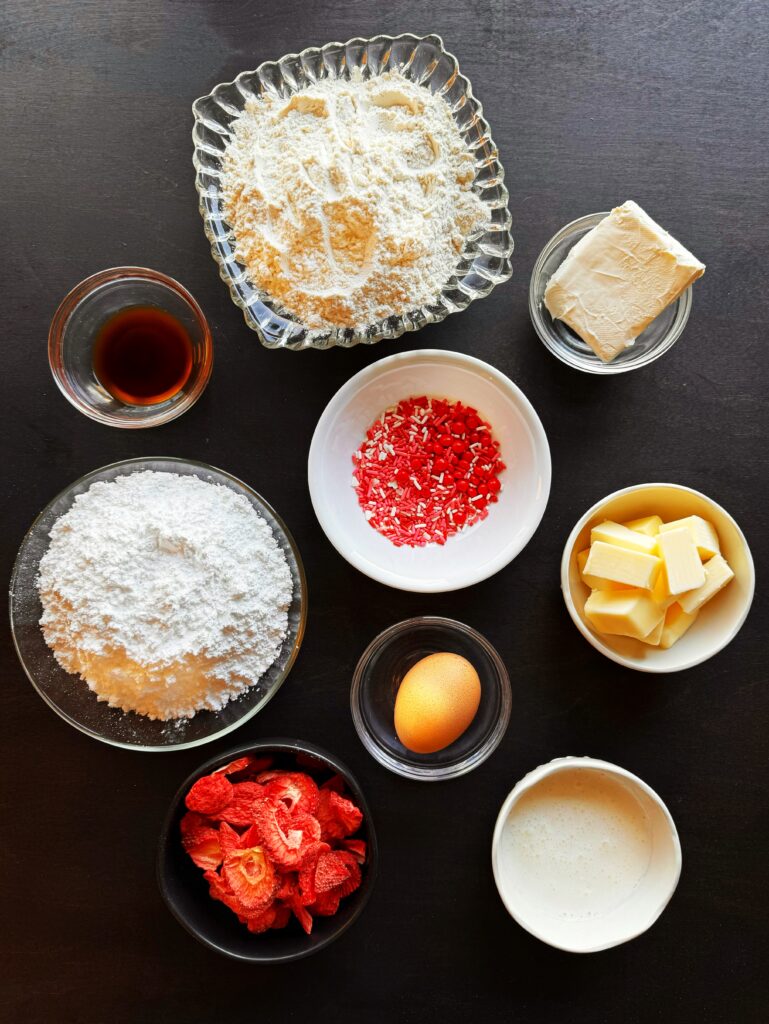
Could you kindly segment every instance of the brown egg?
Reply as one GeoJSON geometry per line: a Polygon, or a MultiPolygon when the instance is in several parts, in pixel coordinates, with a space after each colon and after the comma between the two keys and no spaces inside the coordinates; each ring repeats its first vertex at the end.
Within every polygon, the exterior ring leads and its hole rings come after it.
{"type": "Polygon", "coordinates": [[[397,692],[394,713],[395,728],[399,739],[406,748],[416,753],[431,753],[444,749],[461,736],[473,721],[479,707],[481,692],[479,676],[474,668],[464,657],[451,653],[436,653],[423,658],[412,667],[404,677],[397,692]]]}

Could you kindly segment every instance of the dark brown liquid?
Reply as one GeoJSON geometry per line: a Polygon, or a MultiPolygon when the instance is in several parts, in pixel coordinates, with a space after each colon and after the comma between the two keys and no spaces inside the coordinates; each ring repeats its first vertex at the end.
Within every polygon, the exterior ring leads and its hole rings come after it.
{"type": "Polygon", "coordinates": [[[93,369],[100,383],[121,403],[137,405],[152,405],[167,400],[180,391],[189,378],[192,367],[192,343],[183,325],[172,315],[158,308],[146,306],[128,308],[117,313],[104,323],[95,341],[93,351],[93,369]]]}

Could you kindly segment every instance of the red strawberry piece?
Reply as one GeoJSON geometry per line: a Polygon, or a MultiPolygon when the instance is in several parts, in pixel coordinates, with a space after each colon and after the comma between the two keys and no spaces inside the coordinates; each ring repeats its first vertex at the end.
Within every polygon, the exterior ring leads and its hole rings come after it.
{"type": "Polygon", "coordinates": [[[342,847],[352,854],[360,865],[366,862],[366,841],[358,839],[345,839],[342,847]]]}
{"type": "Polygon", "coordinates": [[[284,804],[280,801],[275,802],[269,799],[254,802],[254,826],[260,841],[272,859],[280,868],[290,870],[300,868],[308,855],[314,852],[314,845],[320,838],[320,825],[312,815],[301,813],[290,815],[284,804]]]}
{"type": "Polygon", "coordinates": [[[275,903],[275,917],[272,924],[272,929],[281,929],[286,927],[291,917],[291,909],[290,907],[280,903],[275,903]]]}
{"type": "Polygon", "coordinates": [[[342,856],[340,851],[330,851],[319,856],[314,871],[314,889],[317,894],[322,894],[343,885],[351,876],[351,872],[342,856]]]}
{"type": "Polygon", "coordinates": [[[349,873],[349,877],[336,887],[332,891],[342,897],[348,896],[360,886],[362,878],[360,867],[356,857],[351,853],[345,850],[336,851],[337,855],[343,862],[349,873]]]}
{"type": "Polygon", "coordinates": [[[314,902],[317,894],[315,884],[315,878],[318,861],[322,855],[330,851],[328,844],[319,841],[307,854],[303,866],[298,875],[298,892],[304,906],[314,902]]]}
{"type": "Polygon", "coordinates": [[[349,800],[332,790],[327,789],[321,791],[317,815],[317,819],[320,824],[322,840],[345,838],[353,833],[359,828],[363,818],[362,812],[349,800]]]}
{"type": "Polygon", "coordinates": [[[318,916],[332,916],[336,914],[339,908],[340,896],[333,891],[320,895],[314,903],[309,908],[312,913],[318,916]]]}
{"type": "Polygon", "coordinates": [[[222,774],[215,773],[198,779],[193,785],[187,794],[185,802],[189,810],[204,814],[211,815],[216,813],[224,807],[230,801],[232,794],[232,783],[222,774]]]}
{"type": "Polygon", "coordinates": [[[275,904],[272,904],[260,913],[260,914],[247,918],[246,923],[249,931],[257,934],[265,932],[275,925],[276,911],[275,904]]]}
{"type": "Polygon", "coordinates": [[[256,844],[256,830],[251,828],[242,836],[238,836],[226,823],[222,823],[220,830],[220,839],[223,855],[222,878],[231,892],[248,913],[248,916],[254,916],[270,905],[280,884],[279,878],[272,862],[263,846],[256,844]]]}
{"type": "Polygon", "coordinates": [[[291,814],[298,812],[314,814],[317,809],[319,797],[318,785],[305,773],[272,773],[268,772],[259,776],[258,781],[264,784],[264,794],[274,800],[279,800],[284,803],[291,814]]]}
{"type": "Polygon", "coordinates": [[[253,803],[255,799],[262,798],[264,794],[263,787],[257,783],[245,781],[232,784],[232,797],[228,804],[213,816],[217,821],[225,821],[232,825],[239,827],[247,827],[253,824],[253,803]]]}
{"type": "Polygon", "coordinates": [[[223,903],[227,907],[238,916],[242,923],[245,923],[249,912],[232,893],[227,885],[217,871],[210,870],[204,872],[203,876],[209,885],[209,893],[212,898],[223,903]]]}
{"type": "Polygon", "coordinates": [[[213,870],[217,868],[223,859],[217,830],[210,826],[188,821],[192,818],[203,820],[191,811],[182,820],[181,824],[182,838],[182,845],[196,866],[204,870],[213,870]]]}
{"type": "Polygon", "coordinates": [[[298,898],[294,898],[290,904],[291,910],[296,917],[306,934],[311,934],[312,928],[312,915],[298,898]]]}
{"type": "Polygon", "coordinates": [[[332,790],[338,793],[344,793],[346,786],[344,778],[340,774],[335,774],[320,786],[320,790],[332,790]]]}

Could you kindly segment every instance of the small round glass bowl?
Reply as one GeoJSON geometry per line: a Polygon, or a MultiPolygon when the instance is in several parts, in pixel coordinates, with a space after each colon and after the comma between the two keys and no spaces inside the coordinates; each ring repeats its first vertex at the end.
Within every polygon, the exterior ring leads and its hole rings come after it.
{"type": "Polygon", "coordinates": [[[361,787],[346,765],[329,752],[307,741],[291,739],[265,739],[220,753],[197,769],[186,779],[173,798],[161,830],[156,861],[157,880],[163,900],[177,921],[203,945],[229,958],[243,962],[270,964],[291,962],[318,952],[340,937],[357,920],[367,904],[376,880],[378,864],[378,846],[371,813],[361,787]],[[309,773],[320,785],[335,774],[342,776],[353,801],[363,813],[363,822],[355,837],[367,843],[360,887],[341,901],[338,912],[332,916],[314,916],[312,933],[308,936],[294,919],[283,929],[253,935],[223,903],[212,899],[202,872],[183,850],[178,825],[185,811],[184,799],[192,783],[243,755],[273,758],[273,768],[309,773]]]}
{"type": "Polygon", "coordinates": [[[529,293],[529,311],[535,331],[548,350],[564,363],[580,371],[595,374],[620,374],[650,364],[670,349],[680,336],[688,320],[692,305],[691,287],[687,288],[678,298],[661,312],[631,346],[627,348],[609,363],[604,363],[583,340],[561,320],[553,320],[544,304],[544,295],[547,284],[576,242],[608,215],[608,212],[599,212],[582,217],[566,225],[548,242],[537,259],[531,277],[529,293]]]}
{"type": "Polygon", "coordinates": [[[48,345],[49,364],[55,381],[66,398],[83,414],[105,425],[133,429],[157,426],[174,419],[193,406],[207,386],[212,371],[213,349],[211,333],[204,315],[193,296],[177,281],[155,270],[138,267],[115,267],[92,275],[73,288],[59,305],[51,323],[48,345]],[[192,344],[192,368],[188,378],[180,390],[166,400],[150,405],[124,404],[111,395],[98,380],[93,367],[93,346],[102,325],[115,314],[129,307],[156,307],[172,315],[185,329],[192,344]]]}
{"type": "Polygon", "coordinates": [[[21,544],[11,577],[9,597],[11,629],[16,650],[25,672],[40,696],[61,718],[85,734],[109,744],[127,749],[156,752],[189,748],[216,740],[237,728],[261,710],[280,688],[295,662],[304,634],[307,612],[307,586],[300,554],[288,529],[273,508],[249,486],[225,472],[202,463],[164,457],[127,460],[98,469],[82,477],[53,499],[34,521],[21,544]],[[193,718],[163,721],[111,707],[98,699],[82,679],[64,670],[57,662],[39,626],[42,610],[36,583],[40,560],[48,548],[52,524],[71,508],[77,496],[87,491],[96,481],[111,481],[126,474],[148,470],[197,477],[206,482],[218,484],[246,497],[257,513],[268,523],[285,556],[293,581],[293,597],[288,612],[288,632],[275,662],[254,685],[237,698],[229,701],[219,712],[199,711],[193,718]]]}
{"type": "Polygon", "coordinates": [[[364,651],[355,670],[351,691],[351,710],[357,732],[368,752],[386,768],[408,778],[424,781],[440,781],[468,773],[485,761],[498,746],[508,726],[511,711],[512,697],[508,673],[497,652],[483,636],[470,627],[452,619],[437,617],[415,617],[392,626],[377,636],[364,651]],[[456,741],[444,749],[430,754],[417,754],[406,749],[397,737],[394,726],[394,710],[397,691],[405,674],[422,658],[438,652],[455,653],[467,659],[477,671],[481,684],[481,699],[477,714],[468,728],[456,741]]]}

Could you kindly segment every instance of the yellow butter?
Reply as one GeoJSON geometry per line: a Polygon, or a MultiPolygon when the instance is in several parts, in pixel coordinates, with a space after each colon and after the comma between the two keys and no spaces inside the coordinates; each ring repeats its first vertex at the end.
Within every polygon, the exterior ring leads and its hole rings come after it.
{"type": "Polygon", "coordinates": [[[702,560],[706,561],[721,551],[717,532],[710,522],[697,515],[692,515],[660,526],[660,532],[667,532],[675,529],[686,528],[690,533],[700,556],[702,560]]]}
{"type": "Polygon", "coordinates": [[[669,591],[671,595],[679,595],[703,585],[705,581],[705,572],[692,536],[686,526],[660,533],[657,538],[658,548],[666,569],[669,591]]]}
{"type": "Polygon", "coordinates": [[[585,569],[586,574],[630,586],[649,589],[654,586],[661,563],[659,557],[601,541],[595,541],[591,546],[585,569]]]}
{"type": "Polygon", "coordinates": [[[703,571],[705,578],[704,583],[697,588],[676,598],[683,610],[690,614],[694,613],[730,582],[735,575],[721,553],[713,555],[703,566],[703,571]]]}
{"type": "Polygon", "coordinates": [[[675,601],[667,610],[659,643],[660,649],[669,649],[684,635],[697,618],[698,611],[689,614],[684,611],[679,603],[675,601]]]}
{"type": "Polygon", "coordinates": [[[655,538],[642,534],[616,522],[606,521],[591,530],[591,542],[601,541],[648,554],[656,554],[657,543],[655,538]]]}
{"type": "Polygon", "coordinates": [[[589,549],[585,549],[577,554],[577,563],[579,568],[582,581],[592,590],[617,590],[628,589],[628,585],[615,582],[585,573],[585,567],[589,554],[589,549]]]}
{"type": "Polygon", "coordinates": [[[624,523],[623,525],[630,530],[648,535],[653,537],[657,535],[663,524],[662,518],[656,514],[632,520],[624,523]]]}
{"type": "Polygon", "coordinates": [[[666,567],[663,561],[661,566],[655,583],[651,591],[651,595],[653,600],[666,609],[677,599],[670,593],[666,567]]]}
{"type": "Polygon", "coordinates": [[[649,634],[639,639],[646,644],[654,647],[659,646],[663,632],[665,621],[664,615],[658,623],[656,627],[653,628],[649,634]]]}
{"type": "Polygon", "coordinates": [[[621,635],[639,639],[646,637],[664,620],[664,610],[652,600],[648,593],[640,589],[632,589],[623,591],[593,591],[585,604],[584,613],[591,625],[600,633],[612,635],[621,635]]]}

